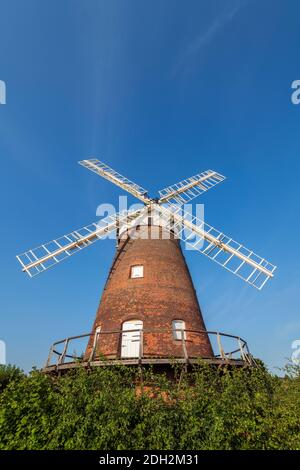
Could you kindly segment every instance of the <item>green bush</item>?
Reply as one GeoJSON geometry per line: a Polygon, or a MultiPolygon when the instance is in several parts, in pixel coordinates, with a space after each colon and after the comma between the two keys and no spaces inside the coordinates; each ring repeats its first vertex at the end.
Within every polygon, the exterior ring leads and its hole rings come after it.
{"type": "Polygon", "coordinates": [[[137,386],[141,378],[137,372],[125,367],[104,367],[87,371],[79,369],[59,377],[51,377],[34,370],[27,376],[10,368],[0,368],[0,449],[94,449],[103,450],[144,449],[148,450],[163,449],[169,450],[232,449],[300,449],[300,373],[297,367],[287,367],[285,377],[281,379],[272,375],[263,367],[252,369],[218,370],[210,366],[198,364],[190,374],[175,381],[170,381],[162,375],[155,374],[150,370],[143,370],[143,387],[137,386]]]}
{"type": "Polygon", "coordinates": [[[4,365],[0,365],[0,393],[4,390],[11,381],[16,381],[22,378],[24,374],[20,369],[15,366],[10,365],[6,366],[4,365]]]}

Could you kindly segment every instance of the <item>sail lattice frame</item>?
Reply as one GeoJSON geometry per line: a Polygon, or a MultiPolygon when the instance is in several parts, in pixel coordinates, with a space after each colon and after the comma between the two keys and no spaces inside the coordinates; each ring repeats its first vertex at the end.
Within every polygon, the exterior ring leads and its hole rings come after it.
{"type": "Polygon", "coordinates": [[[183,217],[181,214],[181,209],[174,205],[171,209],[157,205],[156,210],[160,212],[162,219],[169,224],[169,228],[182,240],[193,249],[205,255],[215,262],[242,279],[254,287],[260,290],[269,279],[273,277],[276,267],[268,261],[217,229],[211,226],[196,216],[183,217]]]}

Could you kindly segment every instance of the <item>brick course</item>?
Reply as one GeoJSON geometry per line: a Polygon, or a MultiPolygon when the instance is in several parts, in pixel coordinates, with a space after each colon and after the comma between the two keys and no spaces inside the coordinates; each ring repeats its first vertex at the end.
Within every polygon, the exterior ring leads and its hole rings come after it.
{"type": "MultiPolygon", "coordinates": [[[[206,330],[191,277],[180,246],[180,242],[167,232],[164,228],[159,227],[159,239],[145,238],[153,227],[141,226],[139,232],[142,238],[134,239],[128,237],[120,239],[112,266],[101,299],[92,330],[94,334],[97,327],[101,327],[100,337],[96,351],[96,355],[101,354],[109,358],[119,357],[121,345],[121,332],[123,322],[131,319],[143,321],[144,337],[144,356],[155,357],[183,357],[182,341],[173,339],[172,328],[172,320],[176,319],[185,321],[186,330],[206,330]],[[133,265],[144,265],[144,277],[132,279],[129,274],[133,265]],[[117,333],[105,335],[105,331],[117,331],[117,333]],[[147,329],[156,331],[147,333],[147,329]]],[[[211,345],[207,334],[196,334],[187,332],[186,345],[189,356],[209,357],[213,356],[211,345]]],[[[86,353],[89,354],[93,341],[92,336],[86,353]]]]}

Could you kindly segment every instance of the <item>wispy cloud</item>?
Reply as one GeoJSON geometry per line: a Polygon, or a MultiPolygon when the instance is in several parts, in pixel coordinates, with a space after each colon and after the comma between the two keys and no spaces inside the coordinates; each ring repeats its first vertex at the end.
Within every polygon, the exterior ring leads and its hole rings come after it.
{"type": "Polygon", "coordinates": [[[173,67],[172,71],[172,75],[176,75],[178,73],[183,72],[186,68],[190,66],[202,49],[210,43],[223,28],[225,25],[229,23],[246,4],[248,2],[240,0],[242,1],[235,2],[234,6],[231,5],[231,9],[226,8],[225,10],[219,13],[217,17],[213,19],[206,29],[198,34],[179,52],[176,63],[173,67]]]}

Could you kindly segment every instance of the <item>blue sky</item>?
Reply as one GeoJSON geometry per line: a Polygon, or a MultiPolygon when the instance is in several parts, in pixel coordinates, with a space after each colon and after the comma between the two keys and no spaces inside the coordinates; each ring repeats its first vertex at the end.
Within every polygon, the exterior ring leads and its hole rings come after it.
{"type": "Polygon", "coordinates": [[[46,358],[49,346],[54,340],[90,331],[102,289],[114,252],[114,241],[102,241],[35,279],[28,279],[19,268],[14,255],[94,221],[97,204],[104,202],[117,203],[120,190],[79,166],[77,160],[96,156],[155,195],[157,190],[211,167],[227,176],[227,180],[197,200],[205,204],[206,221],[241,242],[278,266],[275,279],[258,292],[198,253],[187,251],[186,255],[208,328],[240,335],[246,338],[254,355],[262,358],[271,367],[281,366],[292,353],[291,342],[300,337],[299,298],[299,229],[300,107],[291,103],[291,82],[300,78],[299,41],[299,2],[270,0],[228,1],[142,1],[26,0],[0,0],[0,77],[7,85],[7,105],[0,105],[1,207],[1,279],[0,338],[7,343],[7,360],[29,370],[32,365],[41,366],[46,358]]]}

